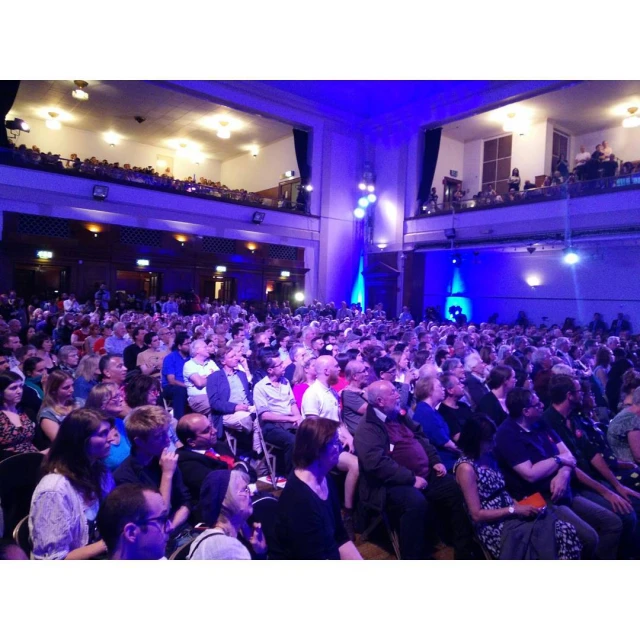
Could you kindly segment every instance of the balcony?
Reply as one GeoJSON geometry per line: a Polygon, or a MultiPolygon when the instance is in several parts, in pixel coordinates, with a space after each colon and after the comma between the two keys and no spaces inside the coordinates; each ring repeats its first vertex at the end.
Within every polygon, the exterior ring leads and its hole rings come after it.
{"type": "Polygon", "coordinates": [[[594,239],[599,237],[630,236],[640,233],[640,173],[631,174],[528,190],[511,199],[507,198],[471,200],[434,206],[429,204],[423,214],[405,221],[405,244],[416,249],[448,249],[453,239],[456,247],[526,244],[536,242],[553,242],[564,239],[566,230],[570,229],[573,239],[594,239]]]}
{"type": "Polygon", "coordinates": [[[248,192],[244,190],[234,190],[221,187],[174,179],[166,176],[154,176],[149,173],[98,163],[94,164],[76,161],[45,153],[34,156],[29,149],[24,153],[13,151],[0,150],[0,164],[61,175],[70,176],[113,184],[123,185],[189,197],[206,199],[255,208],[274,210],[308,216],[312,215],[308,202],[299,202],[262,197],[258,194],[248,192]]]}

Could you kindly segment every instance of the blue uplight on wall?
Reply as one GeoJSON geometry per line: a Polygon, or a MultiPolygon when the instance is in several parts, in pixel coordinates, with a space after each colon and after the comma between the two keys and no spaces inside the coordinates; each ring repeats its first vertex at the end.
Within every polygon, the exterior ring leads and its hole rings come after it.
{"type": "Polygon", "coordinates": [[[364,267],[364,252],[361,252],[360,257],[357,276],[352,290],[351,301],[355,303],[360,303],[363,309],[365,309],[365,295],[364,278],[362,274],[364,267]]]}
{"type": "Polygon", "coordinates": [[[452,259],[453,272],[449,289],[449,294],[445,301],[444,313],[447,318],[452,320],[456,319],[449,313],[449,307],[460,307],[462,313],[470,320],[472,316],[472,302],[470,298],[464,295],[466,287],[463,279],[461,266],[462,258],[460,253],[455,253],[452,259]]]}

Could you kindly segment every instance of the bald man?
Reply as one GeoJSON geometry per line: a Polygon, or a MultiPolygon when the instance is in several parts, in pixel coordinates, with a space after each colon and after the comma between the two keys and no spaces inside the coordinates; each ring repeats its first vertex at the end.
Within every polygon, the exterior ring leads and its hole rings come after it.
{"type": "MultiPolygon", "coordinates": [[[[330,387],[338,382],[340,370],[336,360],[333,356],[327,355],[318,357],[314,364],[316,375],[316,379],[305,392],[302,399],[301,413],[303,417],[316,416],[340,422],[340,411],[338,393],[330,387]]],[[[353,527],[353,508],[359,475],[358,461],[354,453],[353,437],[344,425],[340,424],[338,434],[343,450],[340,454],[337,468],[346,473],[343,521],[349,535],[353,539],[355,534],[353,527]]]]}
{"type": "Polygon", "coordinates": [[[465,510],[463,496],[452,475],[448,475],[437,453],[417,423],[399,412],[399,393],[391,381],[382,380],[372,383],[367,389],[368,408],[356,430],[355,442],[360,468],[360,496],[363,506],[377,512],[385,510],[398,527],[401,558],[406,559],[422,559],[426,555],[428,517],[432,503],[438,506],[438,511],[445,511],[450,519],[455,557],[461,559],[474,557],[473,531],[465,510]]]}

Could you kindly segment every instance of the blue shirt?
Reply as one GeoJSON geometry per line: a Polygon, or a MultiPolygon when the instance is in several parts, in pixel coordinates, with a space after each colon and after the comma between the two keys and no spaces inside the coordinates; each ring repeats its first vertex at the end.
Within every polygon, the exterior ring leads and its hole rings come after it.
{"type": "Polygon", "coordinates": [[[442,416],[431,407],[428,403],[422,401],[417,404],[413,418],[413,420],[419,423],[428,439],[436,448],[443,464],[450,472],[458,457],[454,452],[444,446],[447,442],[451,441],[451,437],[447,423],[442,416]]]}
{"type": "Polygon", "coordinates": [[[105,464],[110,471],[115,470],[130,454],[130,443],[127,437],[123,420],[119,418],[115,418],[115,425],[120,435],[120,441],[118,445],[111,445],[109,456],[104,460],[105,464]]]}
{"type": "Polygon", "coordinates": [[[182,356],[178,350],[175,350],[163,359],[162,376],[162,385],[163,387],[168,385],[167,375],[174,375],[176,381],[184,383],[183,369],[185,362],[189,359],[182,356]]]}

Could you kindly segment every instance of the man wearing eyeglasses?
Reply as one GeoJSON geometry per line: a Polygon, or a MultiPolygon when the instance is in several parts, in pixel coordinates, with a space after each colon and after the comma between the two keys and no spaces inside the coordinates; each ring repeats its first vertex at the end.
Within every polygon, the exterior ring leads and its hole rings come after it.
{"type": "Polygon", "coordinates": [[[101,536],[107,547],[109,558],[113,560],[153,560],[164,559],[165,550],[171,530],[171,523],[167,507],[159,492],[139,484],[124,484],[116,488],[108,495],[98,513],[97,524],[101,536]]]}

